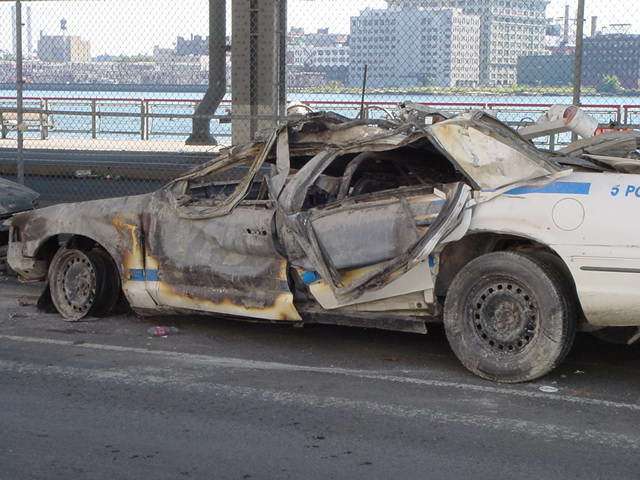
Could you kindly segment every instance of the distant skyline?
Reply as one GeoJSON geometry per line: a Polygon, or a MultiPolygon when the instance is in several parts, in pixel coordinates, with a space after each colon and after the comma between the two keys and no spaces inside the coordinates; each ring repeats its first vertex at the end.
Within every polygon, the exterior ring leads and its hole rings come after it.
{"type": "MultiPolygon", "coordinates": [[[[127,0],[78,0],[72,1],[43,0],[25,2],[32,6],[34,49],[41,30],[48,35],[60,33],[60,19],[66,19],[69,35],[79,35],[91,42],[91,56],[103,54],[151,54],[154,46],[170,47],[178,36],[188,36],[192,34],[207,35],[208,22],[206,13],[208,2],[204,0],[180,0],[178,9],[176,0],[141,0],[134,2],[127,0]]],[[[307,32],[327,27],[334,33],[349,33],[350,17],[358,15],[364,8],[385,8],[385,0],[289,0],[289,27],[303,27],[307,32]]],[[[587,0],[587,17],[586,32],[590,30],[590,16],[598,15],[600,26],[616,23],[632,23],[631,32],[640,33],[640,3],[636,0],[587,0]]],[[[0,0],[0,49],[11,52],[11,6],[15,3],[7,0],[0,0]]],[[[556,18],[564,15],[564,5],[568,3],[574,16],[578,0],[551,0],[547,13],[547,17],[556,18]]],[[[228,27],[230,31],[230,15],[228,15],[228,27]]],[[[230,8],[231,0],[226,2],[230,8]]]]}

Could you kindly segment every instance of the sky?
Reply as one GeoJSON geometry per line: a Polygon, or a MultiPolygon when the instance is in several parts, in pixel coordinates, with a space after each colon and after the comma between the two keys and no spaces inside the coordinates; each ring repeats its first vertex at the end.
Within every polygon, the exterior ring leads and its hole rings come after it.
{"type": "MultiPolygon", "coordinates": [[[[208,26],[207,17],[207,0],[40,0],[36,1],[23,1],[24,6],[31,6],[34,48],[40,31],[50,34],[60,33],[60,19],[66,19],[69,34],[81,36],[91,41],[91,52],[93,56],[104,53],[117,54],[147,54],[152,52],[154,46],[171,47],[177,36],[188,36],[192,33],[206,35],[208,26]]],[[[289,27],[302,27],[309,31],[328,26],[332,32],[349,33],[350,18],[366,8],[382,8],[387,4],[382,0],[289,0],[289,27]]],[[[587,17],[598,15],[600,26],[616,23],[631,23],[633,32],[640,33],[640,0],[587,0],[587,17]]],[[[0,0],[0,50],[11,50],[11,7],[15,2],[8,0],[0,0]]],[[[553,18],[563,17],[565,4],[570,4],[572,13],[576,11],[577,0],[551,0],[546,15],[553,18]]],[[[232,0],[226,0],[229,6],[232,0]]]]}

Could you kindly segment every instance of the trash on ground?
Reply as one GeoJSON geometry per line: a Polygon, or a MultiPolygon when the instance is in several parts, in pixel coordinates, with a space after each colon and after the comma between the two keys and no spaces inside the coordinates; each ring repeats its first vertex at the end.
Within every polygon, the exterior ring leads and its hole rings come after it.
{"type": "Polygon", "coordinates": [[[157,326],[148,328],[147,332],[150,336],[155,337],[167,337],[170,335],[178,334],[180,332],[177,327],[157,326]]]}
{"type": "Polygon", "coordinates": [[[539,390],[545,393],[556,393],[560,390],[558,388],[551,386],[543,386],[539,387],[539,390]]]}

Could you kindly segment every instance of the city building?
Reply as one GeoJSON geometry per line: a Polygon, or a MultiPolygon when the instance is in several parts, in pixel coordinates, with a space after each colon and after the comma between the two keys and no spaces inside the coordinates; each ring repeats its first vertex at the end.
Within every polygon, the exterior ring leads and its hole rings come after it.
{"type": "Polygon", "coordinates": [[[575,57],[573,53],[566,53],[561,52],[552,54],[521,56],[518,61],[518,66],[517,70],[518,74],[517,80],[519,85],[544,86],[567,86],[572,84],[574,75],[574,61],[575,57]]]}
{"type": "Polygon", "coordinates": [[[418,7],[441,8],[459,8],[466,14],[479,16],[481,27],[480,50],[480,81],[482,85],[495,86],[516,84],[517,78],[517,65],[519,57],[545,53],[545,37],[547,22],[545,14],[548,0],[387,0],[390,9],[409,9],[418,7]]]}
{"type": "Polygon", "coordinates": [[[329,33],[329,29],[321,29],[313,33],[307,33],[301,28],[292,28],[288,35],[287,60],[287,67],[291,73],[290,77],[294,82],[293,86],[297,87],[308,86],[321,81],[347,83],[350,59],[349,35],[329,33]]]}
{"type": "Polygon", "coordinates": [[[368,85],[374,88],[429,86],[452,87],[470,87],[478,85],[480,73],[480,17],[465,14],[459,9],[428,9],[414,7],[410,8],[366,9],[357,17],[351,18],[351,33],[350,38],[351,56],[348,82],[353,86],[361,84],[364,64],[368,66],[368,85]]]}
{"type": "Polygon", "coordinates": [[[41,34],[38,44],[38,58],[44,62],[63,62],[80,63],[91,61],[90,50],[90,42],[83,40],[80,36],[58,35],[47,35],[41,34]]]}
{"type": "Polygon", "coordinates": [[[608,75],[616,76],[624,88],[631,89],[638,89],[640,85],[640,34],[619,34],[597,34],[584,40],[584,51],[583,84],[590,86],[596,86],[608,75]]]}
{"type": "Polygon", "coordinates": [[[197,56],[208,55],[209,49],[209,44],[208,46],[209,39],[200,35],[194,35],[192,34],[189,40],[182,37],[177,37],[175,52],[177,56],[187,56],[192,55],[197,56]]]}

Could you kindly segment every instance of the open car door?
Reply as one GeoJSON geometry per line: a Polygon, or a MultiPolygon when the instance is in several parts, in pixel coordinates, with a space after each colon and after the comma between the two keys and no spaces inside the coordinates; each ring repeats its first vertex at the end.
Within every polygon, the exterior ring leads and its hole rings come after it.
{"type": "Polygon", "coordinates": [[[457,181],[457,174],[445,159],[451,174],[451,183],[438,184],[414,175],[410,166],[400,174],[408,183],[369,185],[367,176],[354,177],[355,170],[370,162],[386,165],[393,171],[394,163],[412,159],[424,164],[429,161],[421,156],[431,153],[442,159],[435,148],[426,153],[411,144],[424,140],[424,134],[413,137],[399,137],[397,145],[389,145],[347,153],[337,149],[326,149],[308,161],[287,184],[279,198],[280,238],[287,252],[288,258],[321,306],[326,309],[365,304],[385,300],[386,309],[421,309],[432,302],[433,281],[429,263],[429,255],[435,246],[461,223],[471,190],[464,182],[457,181]],[[407,303],[406,294],[421,293],[407,303]]]}
{"type": "MultiPolygon", "coordinates": [[[[324,308],[333,308],[370,302],[433,288],[428,256],[442,243],[462,238],[470,224],[471,208],[474,203],[527,183],[547,183],[570,173],[507,126],[481,111],[446,120],[423,129],[367,132],[373,140],[353,146],[327,148],[308,161],[288,183],[278,198],[283,227],[280,231],[291,262],[296,266],[315,297],[324,308]],[[351,174],[350,165],[358,163],[362,156],[372,155],[382,162],[401,162],[416,151],[420,152],[419,162],[404,174],[404,183],[359,195],[356,188],[347,197],[343,187],[351,174]],[[435,181],[427,175],[422,179],[417,168],[444,162],[464,177],[450,176],[448,181],[435,181]],[[307,200],[315,189],[330,200],[308,207],[307,200]],[[323,179],[323,173],[341,171],[342,178],[323,179]],[[334,162],[346,160],[351,163],[343,169],[335,167],[334,162]],[[340,185],[338,194],[334,189],[336,181],[340,185]],[[479,194],[472,200],[472,189],[479,194]]],[[[358,125],[342,128],[342,135],[346,137],[350,127],[357,134],[358,125]]]]}

